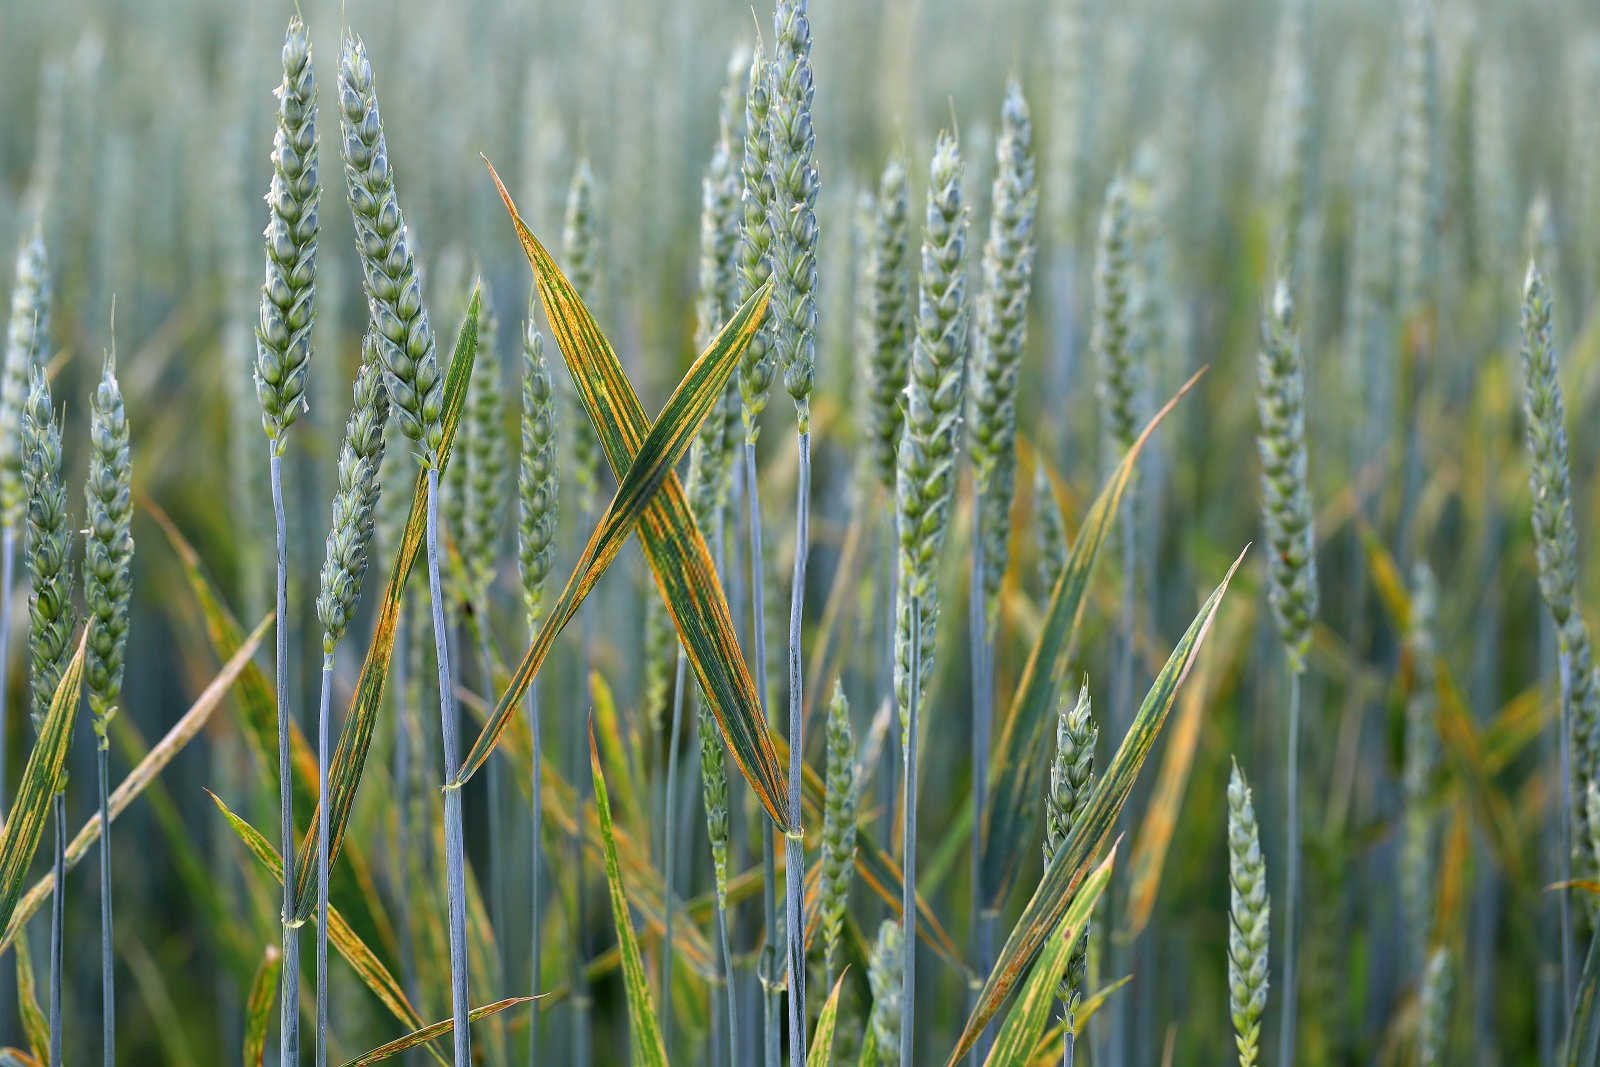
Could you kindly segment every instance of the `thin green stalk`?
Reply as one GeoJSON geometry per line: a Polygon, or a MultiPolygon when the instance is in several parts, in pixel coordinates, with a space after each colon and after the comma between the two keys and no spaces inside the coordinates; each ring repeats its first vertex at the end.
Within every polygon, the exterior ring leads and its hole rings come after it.
{"type": "MultiPolygon", "coordinates": [[[[981,530],[974,529],[971,548],[969,612],[971,673],[973,686],[971,752],[972,829],[970,844],[970,934],[973,947],[973,963],[976,973],[986,975],[991,967],[986,940],[985,902],[987,898],[983,876],[982,840],[978,828],[982,826],[988,787],[988,767],[993,715],[993,687],[989,680],[990,662],[993,656],[993,643],[987,633],[984,597],[984,554],[981,530]]],[[[991,1042],[986,1032],[974,1046],[969,1058],[972,1067],[979,1067],[987,1058],[991,1042]]],[[[974,523],[980,523],[980,508],[974,507],[974,523]]],[[[974,987],[969,993],[974,1000],[978,991],[974,987]]]]}
{"type": "Polygon", "coordinates": [[[1290,669],[1286,788],[1286,873],[1283,970],[1281,983],[1283,1010],[1280,1032],[1279,1067],[1293,1067],[1297,1010],[1296,981],[1296,916],[1298,896],[1300,836],[1299,811],[1299,759],[1298,750],[1300,719],[1301,687],[1300,670],[1290,669]]]}
{"type": "Polygon", "coordinates": [[[316,947],[316,1067],[327,1067],[328,994],[327,985],[327,925],[328,921],[329,839],[328,780],[330,749],[329,711],[331,699],[334,659],[332,650],[326,650],[323,657],[317,729],[318,787],[317,912],[316,947]]]}
{"type": "Polygon", "coordinates": [[[790,1063],[796,1067],[806,1062],[805,947],[803,927],[803,883],[804,877],[803,832],[800,826],[803,759],[802,625],[808,551],[811,466],[810,432],[803,429],[798,435],[798,451],[795,558],[791,590],[788,660],[789,684],[789,812],[795,828],[786,834],[786,911],[789,994],[790,1063]]]}
{"type": "MultiPolygon", "coordinates": [[[[588,1067],[592,1059],[590,1027],[590,1016],[592,1000],[585,968],[584,936],[586,921],[581,823],[575,821],[574,832],[569,837],[570,862],[575,882],[573,928],[573,949],[571,955],[571,981],[573,1012],[574,1062],[581,1067],[588,1067]]],[[[569,733],[569,756],[578,799],[577,811],[581,814],[585,809],[590,790],[591,777],[581,772],[586,758],[582,729],[571,729],[569,733]]],[[[580,661],[582,672],[580,692],[584,705],[588,705],[587,688],[592,662],[591,650],[592,642],[590,610],[586,607],[580,610],[580,661]]],[[[592,508],[585,506],[582,527],[589,528],[593,522],[592,508]]]]}
{"type": "Polygon", "coordinates": [[[900,1067],[910,1067],[913,1063],[914,1039],[915,931],[916,901],[916,842],[918,718],[922,668],[920,661],[922,623],[918,596],[911,594],[909,601],[909,614],[912,638],[910,642],[908,684],[909,694],[906,736],[904,740],[903,867],[902,920],[906,927],[903,942],[900,1048],[900,1067]]]}
{"type": "MultiPolygon", "coordinates": [[[[0,605],[9,605],[14,585],[14,566],[16,529],[8,523],[0,533],[0,605]]],[[[5,803],[7,711],[6,686],[0,683],[0,816],[4,815],[5,803]]],[[[10,642],[10,611],[0,610],[0,675],[7,665],[10,642]]]]}
{"type": "MultiPolygon", "coordinates": [[[[763,818],[763,851],[765,939],[761,954],[758,975],[764,987],[764,1047],[767,1067],[776,1067],[780,1063],[779,1004],[775,970],[778,953],[776,942],[777,922],[775,850],[772,822],[763,818]]],[[[753,657],[758,695],[761,701],[763,718],[767,717],[767,695],[762,532],[755,441],[748,436],[744,447],[746,472],[745,486],[749,520],[750,577],[753,657]]]]}
{"type": "MultiPolygon", "coordinates": [[[[502,806],[505,789],[503,753],[496,753],[489,762],[486,792],[487,796],[489,839],[496,847],[491,850],[490,925],[496,932],[506,930],[510,909],[507,899],[509,849],[502,849],[499,843],[507,841],[502,806]]],[[[494,692],[492,661],[488,630],[487,602],[486,598],[480,600],[484,614],[480,626],[480,657],[483,692],[492,700],[494,692]]],[[[509,963],[497,939],[494,949],[500,988],[508,992],[511,987],[509,963]]],[[[504,1043],[504,1018],[494,1020],[497,1039],[504,1043]]]]}
{"type": "MultiPolygon", "coordinates": [[[[726,1002],[729,1063],[737,1055],[738,1043],[737,999],[733,981],[733,959],[730,946],[726,908],[720,897],[714,907],[721,957],[722,979],[726,988],[726,1002]]],[[[722,1063],[719,1058],[716,1063],[722,1063]]]]}
{"type": "Polygon", "coordinates": [[[673,936],[674,918],[675,858],[678,850],[672,840],[672,831],[676,824],[674,817],[677,805],[678,739],[680,735],[686,672],[686,659],[680,645],[676,658],[670,727],[667,738],[668,764],[662,838],[664,887],[664,933],[661,956],[661,1009],[659,1014],[663,1046],[670,1051],[672,990],[671,975],[674,946],[673,936]]]}
{"type": "MultiPolygon", "coordinates": [[[[1571,711],[1571,669],[1569,655],[1563,649],[1558,655],[1559,706],[1558,751],[1561,797],[1572,797],[1571,711]]],[[[1570,908],[1570,893],[1558,892],[1563,1005],[1573,1005],[1574,985],[1573,936],[1570,908]]],[[[1569,882],[1573,876],[1572,856],[1573,852],[1571,807],[1569,803],[1558,823],[1558,834],[1560,839],[1562,879],[1569,882]]]]}
{"type": "MultiPolygon", "coordinates": [[[[284,865],[281,921],[284,965],[280,1001],[280,1062],[283,1067],[295,1067],[298,1063],[298,1032],[299,924],[293,921],[294,905],[293,899],[295,850],[290,744],[291,719],[290,715],[287,608],[287,534],[281,478],[281,457],[275,444],[269,444],[269,467],[274,516],[277,560],[276,575],[275,659],[280,817],[280,851],[284,865]]],[[[102,900],[102,931],[109,951],[109,901],[102,900]]],[[[107,866],[103,860],[102,881],[108,881],[107,866]]],[[[103,856],[106,848],[104,836],[101,846],[103,856]]],[[[108,895],[103,885],[102,896],[108,895]]]]}
{"type": "MultiPolygon", "coordinates": [[[[471,1059],[466,941],[465,869],[461,790],[447,785],[444,790],[445,840],[447,873],[454,1054],[456,1067],[470,1067],[471,1059]]],[[[439,573],[438,518],[439,471],[436,463],[427,467],[428,494],[426,528],[427,561],[440,697],[440,711],[445,783],[453,781],[459,764],[458,726],[454,712],[447,625],[439,573]]]]}

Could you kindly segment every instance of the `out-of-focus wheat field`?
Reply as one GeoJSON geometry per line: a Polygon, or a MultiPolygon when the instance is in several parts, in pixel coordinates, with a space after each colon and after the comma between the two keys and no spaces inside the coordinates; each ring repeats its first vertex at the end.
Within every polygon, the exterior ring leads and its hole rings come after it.
{"type": "MultiPolygon", "coordinates": [[[[462,1008],[519,998],[472,1025],[472,1059],[486,1064],[729,1063],[947,1063],[1040,1064],[1586,1064],[1599,1062],[1600,688],[1584,623],[1600,600],[1596,308],[1600,257],[1600,12],[1573,0],[987,0],[392,3],[0,0],[0,291],[11,294],[0,412],[0,499],[6,551],[0,767],[0,1063],[217,1064],[348,1062],[462,1008]],[[326,982],[316,974],[317,725],[328,649],[330,794],[339,801],[326,982]],[[426,414],[456,434],[428,533],[430,439],[407,436],[405,411],[426,324],[441,386],[426,414]],[[292,814],[301,886],[287,932],[280,881],[279,683],[294,732],[292,814]],[[622,542],[531,677],[516,671],[590,547],[622,542]],[[272,619],[279,573],[264,403],[275,388],[291,412],[279,459],[287,614],[272,619]],[[381,428],[381,461],[341,452],[359,371],[381,428]],[[316,159],[281,131],[280,83],[313,93],[316,159]],[[332,549],[346,552],[348,628],[327,640],[332,549]],[[51,504],[49,436],[28,403],[39,387],[59,422],[60,505],[51,504]],[[527,253],[485,160],[562,276],[527,253]],[[115,815],[101,879],[98,731],[115,815]],[[632,504],[596,441],[640,457],[632,504]],[[923,909],[912,953],[898,924],[908,868],[923,909]],[[130,478],[117,466],[109,374],[125,411],[130,478]],[[64,545],[63,603],[46,593],[44,545],[64,545]],[[84,680],[51,693],[87,624],[84,680]],[[299,359],[305,379],[255,384],[272,359],[299,359]],[[111,577],[129,520],[133,547],[125,601],[111,577]],[[298,1050],[284,1052],[283,988],[298,1002],[298,1050]],[[59,917],[48,884],[61,833],[68,848],[59,917]],[[716,334],[753,293],[751,337],[716,334]],[[501,703],[511,724],[492,753],[480,731],[501,703]],[[126,619],[125,675],[113,686],[115,620],[126,619]],[[602,333],[637,399],[605,375],[602,333]],[[296,940],[299,983],[277,972],[296,940]]],[[[448,1027],[394,1062],[462,1062],[448,1027]]]]}

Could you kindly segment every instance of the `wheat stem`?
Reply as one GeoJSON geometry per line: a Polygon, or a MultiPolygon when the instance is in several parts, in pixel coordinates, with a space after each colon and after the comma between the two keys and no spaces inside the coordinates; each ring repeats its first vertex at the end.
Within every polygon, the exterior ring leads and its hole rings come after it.
{"type": "Polygon", "coordinates": [[[664,931],[661,959],[661,1006],[660,1015],[663,1047],[671,1049],[671,974],[674,951],[673,931],[674,917],[675,860],[677,851],[672,838],[678,794],[677,784],[680,734],[686,675],[686,659],[680,647],[676,657],[670,728],[667,738],[668,762],[662,838],[664,890],[664,931]]]}
{"type": "MultiPolygon", "coordinates": [[[[531,865],[530,888],[530,990],[533,995],[539,995],[542,976],[542,782],[542,759],[539,697],[537,684],[530,684],[527,699],[527,705],[532,743],[531,766],[531,865]]],[[[529,1067],[537,1067],[540,1058],[542,1012],[536,1006],[530,1020],[529,1067]]]]}
{"type": "MultiPolygon", "coordinates": [[[[280,817],[280,847],[284,868],[282,899],[283,978],[280,1005],[280,1061],[283,1067],[294,1067],[298,1062],[298,1005],[299,941],[298,926],[293,921],[294,903],[293,899],[295,851],[290,745],[291,719],[289,699],[287,604],[287,534],[281,475],[281,457],[274,443],[269,448],[269,471],[275,524],[276,574],[275,659],[280,817]]],[[[103,915],[110,910],[103,905],[103,915]]]]}
{"type": "Polygon", "coordinates": [[[103,741],[97,748],[97,772],[100,831],[99,853],[100,881],[102,1020],[103,1060],[105,1067],[115,1067],[115,1005],[112,942],[112,903],[110,889],[110,834],[108,749],[103,741]]]}
{"type": "Polygon", "coordinates": [[[916,836],[918,721],[922,668],[920,661],[922,623],[918,596],[913,592],[909,599],[908,615],[912,626],[909,656],[907,729],[903,741],[904,755],[903,854],[902,921],[904,925],[902,962],[899,1049],[901,1067],[911,1067],[913,1062],[916,917],[916,836]]]}
{"type": "Polygon", "coordinates": [[[789,674],[789,813],[795,829],[786,836],[786,911],[789,988],[790,1062],[793,1067],[806,1063],[805,956],[803,925],[803,881],[804,877],[803,836],[800,826],[803,758],[802,628],[809,532],[811,464],[811,443],[809,430],[798,433],[798,455],[795,548],[789,624],[788,670],[789,674]]]}
{"type": "Polygon", "coordinates": [[[317,730],[318,780],[317,914],[316,947],[316,1066],[325,1067],[327,1060],[328,999],[327,978],[329,846],[328,778],[330,743],[329,717],[333,672],[333,653],[329,649],[323,656],[317,730]]]}
{"type": "Polygon", "coordinates": [[[1283,1008],[1279,1047],[1279,1067],[1293,1067],[1297,1016],[1296,973],[1296,920],[1299,889],[1300,835],[1299,802],[1299,739],[1301,704],[1301,671],[1291,670],[1289,674],[1289,695],[1286,788],[1286,816],[1284,936],[1281,991],[1283,1008]]]}

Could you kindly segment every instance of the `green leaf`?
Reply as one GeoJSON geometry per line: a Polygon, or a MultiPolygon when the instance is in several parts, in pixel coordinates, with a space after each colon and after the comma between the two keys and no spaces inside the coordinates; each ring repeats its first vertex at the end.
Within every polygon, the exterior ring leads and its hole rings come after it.
{"type": "Polygon", "coordinates": [[[831,1067],[833,1060],[832,1048],[837,1021],[840,993],[848,968],[838,976],[820,1012],[807,1056],[806,1067],[831,1067]]]}
{"type": "MultiPolygon", "coordinates": [[[[113,822],[147,787],[205,725],[270,628],[273,617],[270,612],[224,666],[187,712],[124,779],[108,798],[108,815],[113,822]]],[[[47,901],[54,889],[53,872],[36,882],[21,900],[0,938],[0,953],[13,944],[20,944],[19,936],[24,925],[47,901]]],[[[100,837],[100,820],[97,813],[89,819],[71,841],[65,855],[65,867],[70,872],[100,837]]]]}
{"type": "MultiPolygon", "coordinates": [[[[410,510],[379,609],[374,631],[330,765],[328,780],[330,848],[330,868],[338,858],[375,730],[391,660],[405,584],[422,545],[426,525],[427,491],[426,473],[419,471],[413,490],[410,510]]],[[[440,474],[446,469],[464,405],[477,349],[481,293],[475,288],[458,335],[445,382],[445,403],[442,415],[443,438],[439,453],[440,474]]],[[[319,817],[315,811],[296,858],[296,917],[305,920],[315,905],[317,844],[319,817]]]]}
{"type": "Polygon", "coordinates": [[[15,961],[18,1010],[23,1030],[33,1056],[40,1062],[47,1062],[49,1043],[49,1024],[38,1004],[35,974],[26,937],[18,941],[15,961]]]}
{"type": "Polygon", "coordinates": [[[1598,925],[1589,945],[1581,975],[1566,1040],[1567,1054],[1566,1067],[1593,1067],[1600,1062],[1600,927],[1598,925]]]}
{"type": "Polygon", "coordinates": [[[1155,679],[1108,768],[1095,784],[1086,806],[1063,845],[1046,868],[1040,882],[1002,948],[992,973],[988,976],[948,1063],[952,1067],[965,1056],[1037,955],[1044,942],[1056,928],[1081,883],[1109,844],[1120,812],[1161,729],[1178,690],[1193,665],[1227,589],[1246,552],[1242,552],[1204,604],[1155,679]]]}
{"type": "Polygon", "coordinates": [[[263,1067],[268,1032],[276,1018],[274,1006],[282,968],[281,950],[277,945],[269,944],[266,948],[251,983],[246,1003],[242,1062],[244,1067],[263,1067]]]}
{"type": "Polygon", "coordinates": [[[1106,857],[1076,891],[1066,912],[1040,954],[1027,981],[1013,1003],[985,1063],[985,1067],[1028,1067],[1043,1032],[1074,946],[1083,932],[1110,876],[1116,852],[1114,845],[1106,857]]]}
{"type": "Polygon", "coordinates": [[[709,702],[733,759],[780,831],[788,832],[799,814],[787,812],[784,778],[751,676],[740,651],[727,604],[704,537],[698,529],[673,467],[722,395],[725,384],[765,313],[770,284],[757,291],[733,316],[686,375],[652,427],[613,351],[575,290],[520,218],[510,196],[489,166],[534,272],[539,296],[574,383],[620,485],[558,601],[456,777],[458,787],[484,762],[519,704],[554,639],[637,522],[644,553],[676,627],[687,658],[709,702]]]}
{"type": "Polygon", "coordinates": [[[620,947],[629,1021],[631,1063],[650,1067],[665,1067],[667,1061],[648,981],[632,924],[618,860],[608,795],[592,727],[589,732],[591,769],[597,810],[604,844],[605,866],[611,909],[620,947]]]}
{"type": "MultiPolygon", "coordinates": [[[[330,906],[328,912],[328,941],[354,970],[363,983],[402,1024],[414,1030],[422,1028],[424,1024],[399,983],[374,952],[366,945],[337,908],[330,906]]],[[[219,796],[206,790],[237,836],[281,886],[283,878],[282,860],[275,847],[249,823],[232,812],[219,796]]],[[[430,1044],[428,1049],[441,1064],[449,1063],[439,1051],[430,1044]]]]}
{"type": "Polygon", "coordinates": [[[1117,465],[1082,523],[1066,563],[1052,591],[1041,630],[1031,650],[990,761],[991,792],[979,831],[982,845],[985,903],[997,910],[1009,896],[1023,857],[1032,854],[1022,843],[1037,840],[1036,821],[1051,749],[1047,736],[1054,723],[1056,703],[1068,653],[1074,642],[1082,619],[1088,588],[1102,547],[1113,528],[1120,503],[1132,481],[1138,456],[1160,422],[1206,371],[1202,368],[1154,415],[1117,465]]]}
{"type": "MultiPolygon", "coordinates": [[[[448,1018],[419,1029],[375,1049],[356,1059],[348,1061],[341,1067],[363,1067],[386,1060],[415,1047],[452,1033],[454,1026],[454,1018],[448,1018]]],[[[508,998],[472,1009],[469,1013],[469,1020],[476,1022],[518,1005],[530,1003],[537,998],[524,996],[508,998]]]]}
{"type": "Polygon", "coordinates": [[[65,761],[70,745],[73,723],[81,695],[87,634],[86,627],[80,636],[78,646],[56,689],[34,747],[27,760],[13,805],[0,832],[0,929],[9,924],[21,896],[24,880],[49,816],[54,795],[63,786],[65,761]]]}

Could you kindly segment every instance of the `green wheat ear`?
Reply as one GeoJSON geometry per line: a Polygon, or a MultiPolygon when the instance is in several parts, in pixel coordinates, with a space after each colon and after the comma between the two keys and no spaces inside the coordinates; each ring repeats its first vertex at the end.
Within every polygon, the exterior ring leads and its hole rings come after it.
{"type": "Polygon", "coordinates": [[[27,502],[24,474],[23,420],[34,369],[43,365],[48,334],[51,296],[45,249],[40,230],[36,227],[19,247],[3,371],[0,375],[0,525],[9,530],[18,530],[23,524],[27,502]]]}
{"type": "MultiPolygon", "coordinates": [[[[587,158],[578,161],[573,173],[567,196],[562,238],[564,265],[570,280],[588,308],[597,313],[602,303],[598,225],[595,201],[595,179],[587,158]]],[[[572,395],[569,407],[569,450],[579,512],[585,516],[594,510],[602,461],[599,437],[580,403],[572,395]]]]}
{"type": "Polygon", "coordinates": [[[85,492],[87,526],[84,565],[85,601],[89,624],[85,677],[94,730],[101,748],[108,746],[107,725],[120,703],[131,588],[131,559],[133,552],[129,432],[120,389],[116,378],[114,352],[107,356],[90,404],[90,457],[85,492]]]}
{"type": "MultiPolygon", "coordinates": [[[[773,152],[769,119],[771,107],[770,66],[758,42],[749,66],[745,103],[745,129],[741,168],[742,184],[740,200],[742,218],[738,259],[740,301],[750,298],[773,274],[774,236],[771,213],[775,197],[771,171],[773,152]]],[[[753,443],[759,435],[759,417],[766,404],[766,395],[774,373],[775,341],[769,313],[741,356],[737,374],[741,403],[741,414],[746,440],[753,443]]]]}
{"type": "Polygon", "coordinates": [[[1317,606],[1315,549],[1305,441],[1304,384],[1293,306],[1286,281],[1279,280],[1273,290],[1271,303],[1263,319],[1257,402],[1260,425],[1258,448],[1262,466],[1261,479],[1265,533],[1270,547],[1268,562],[1270,603],[1294,672],[1303,672],[1317,606]]]}
{"type": "Polygon", "coordinates": [[[850,724],[849,707],[841,685],[836,681],[829,705],[826,738],[826,769],[820,894],[825,966],[829,987],[833,984],[850,889],[850,877],[855,863],[857,791],[855,775],[855,743],[850,724]]]}
{"type": "MultiPolygon", "coordinates": [[[[1046,827],[1044,845],[1044,862],[1048,866],[1086,809],[1094,783],[1094,751],[1098,737],[1098,727],[1094,721],[1086,678],[1074,702],[1061,701],[1058,707],[1055,754],[1052,761],[1046,803],[1046,827]]],[[[1072,951],[1057,996],[1072,1012],[1081,998],[1087,972],[1088,928],[1072,951]]]]}
{"type": "Polygon", "coordinates": [[[903,959],[903,935],[901,925],[893,920],[885,919],[880,926],[868,961],[868,982],[873,997],[869,1023],[875,1035],[881,1061],[890,1062],[900,1046],[901,994],[901,971],[903,959]]]}
{"type": "Polygon", "coordinates": [[[43,728],[43,721],[71,654],[71,635],[75,624],[72,600],[71,545],[72,538],[62,475],[62,418],[54,412],[44,369],[35,366],[22,423],[23,479],[26,491],[27,546],[26,555],[29,578],[29,632],[31,715],[36,733],[43,728]]]}
{"type": "Polygon", "coordinates": [[[1090,345],[1099,366],[1098,389],[1108,440],[1117,454],[1127,451],[1138,431],[1138,404],[1141,385],[1133,351],[1132,273],[1130,239],[1131,213],[1127,180],[1120,172],[1109,184],[1099,226],[1094,272],[1094,298],[1090,345]]]}
{"type": "Polygon", "coordinates": [[[1270,905],[1267,894],[1265,863],[1260,847],[1258,827],[1249,788],[1235,760],[1227,789],[1231,903],[1228,952],[1228,979],[1231,1013],[1241,1067],[1254,1067],[1257,1061],[1261,1023],[1268,993],[1268,954],[1270,905]]]}
{"type": "Polygon", "coordinates": [[[543,612],[544,584],[551,568],[556,527],[559,487],[553,381],[544,353],[543,339],[537,325],[537,294],[530,291],[528,316],[523,325],[520,439],[521,443],[518,474],[518,518],[517,537],[519,576],[521,582],[523,605],[530,632],[535,632],[543,612]]]}
{"type": "Polygon", "coordinates": [[[283,78],[278,90],[278,119],[272,154],[273,172],[267,195],[269,218],[265,234],[266,266],[258,325],[255,379],[264,428],[277,453],[282,454],[285,433],[305,407],[306,376],[312,344],[319,199],[315,85],[309,37],[299,15],[290,18],[282,50],[283,78]]]}
{"type": "Polygon", "coordinates": [[[488,287],[479,279],[475,286],[480,298],[479,344],[465,414],[465,501],[462,549],[468,569],[469,593],[473,603],[484,609],[495,576],[500,529],[506,495],[507,446],[501,394],[502,387],[497,339],[498,323],[488,287]]]}

